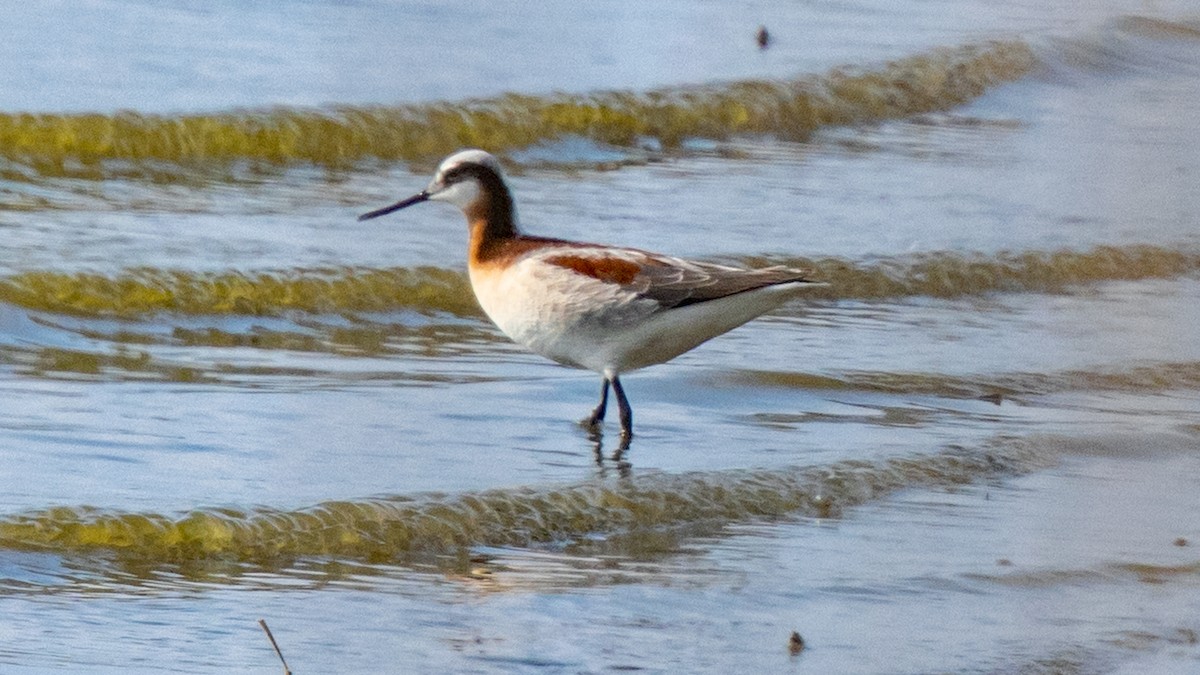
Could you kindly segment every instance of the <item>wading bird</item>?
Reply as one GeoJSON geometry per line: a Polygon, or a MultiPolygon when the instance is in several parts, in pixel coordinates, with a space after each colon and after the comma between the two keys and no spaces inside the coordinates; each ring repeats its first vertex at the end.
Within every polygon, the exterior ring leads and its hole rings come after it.
{"type": "Polygon", "coordinates": [[[776,307],[816,284],[806,271],[777,266],[751,270],[693,261],[638,250],[527,235],[519,230],[513,198],[497,159],[483,150],[458,151],[442,161],[428,186],[413,196],[360,216],[359,221],[374,218],[426,201],[448,202],[462,209],[469,224],[469,276],[474,293],[487,316],[515,342],[560,364],[593,370],[603,377],[599,404],[583,423],[595,430],[605,416],[610,385],[616,397],[624,446],[632,435],[632,412],[619,375],[669,360],[776,307]]]}

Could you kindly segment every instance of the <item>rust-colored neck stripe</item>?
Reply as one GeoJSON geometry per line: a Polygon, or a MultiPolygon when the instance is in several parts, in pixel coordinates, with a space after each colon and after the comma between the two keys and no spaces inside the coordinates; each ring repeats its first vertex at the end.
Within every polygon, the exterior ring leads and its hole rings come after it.
{"type": "Polygon", "coordinates": [[[514,202],[509,189],[499,174],[487,166],[471,164],[454,169],[468,177],[459,179],[476,180],[480,187],[480,197],[464,210],[470,227],[470,257],[472,265],[492,263],[508,249],[507,243],[519,240],[520,236],[516,221],[514,202]]]}

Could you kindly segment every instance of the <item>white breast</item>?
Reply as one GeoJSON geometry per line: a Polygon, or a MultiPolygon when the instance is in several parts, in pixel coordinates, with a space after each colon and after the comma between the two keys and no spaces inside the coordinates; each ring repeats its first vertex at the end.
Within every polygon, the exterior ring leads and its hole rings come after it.
{"type": "Polygon", "coordinates": [[[561,363],[602,373],[620,371],[621,357],[626,348],[620,339],[658,309],[657,303],[643,299],[617,285],[600,281],[565,268],[543,262],[536,257],[524,258],[508,268],[472,267],[470,277],[476,297],[489,318],[514,341],[541,355],[561,363]]]}

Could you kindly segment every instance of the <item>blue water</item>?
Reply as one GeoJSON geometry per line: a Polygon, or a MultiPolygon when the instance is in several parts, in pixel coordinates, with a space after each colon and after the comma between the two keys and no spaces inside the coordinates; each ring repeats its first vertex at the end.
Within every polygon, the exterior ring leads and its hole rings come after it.
{"type": "MultiPolygon", "coordinates": [[[[1055,460],[1027,473],[869,495],[831,516],[740,517],[515,547],[473,547],[461,561],[310,557],[264,565],[221,559],[130,563],[113,548],[58,550],[5,543],[0,549],[0,672],[273,672],[280,665],[256,621],[266,618],[295,672],[1131,672],[1200,671],[1200,528],[1195,517],[1200,438],[1200,391],[1196,391],[1200,290],[1194,272],[1059,289],[798,303],[662,366],[623,378],[638,413],[638,435],[624,463],[595,458],[593,443],[573,422],[594,406],[598,377],[557,367],[514,347],[478,315],[343,314],[78,316],[0,304],[0,516],[10,519],[56,506],[166,515],[204,508],[301,510],[326,501],[505,491],[671,476],[884,462],[956,448],[1035,447],[1055,460]],[[207,381],[165,381],[137,368],[54,369],[59,352],[148,358],[213,376],[207,381]],[[1006,382],[1047,382],[995,397],[956,394],[922,382],[951,380],[998,390],[1006,382]],[[336,341],[337,329],[380,329],[379,350],[336,341]],[[788,383],[801,375],[877,384],[836,388],[788,383]],[[298,336],[294,346],[262,347],[248,337],[298,336]],[[790,632],[801,632],[809,648],[788,654],[790,632]]],[[[979,255],[1138,247],[1194,252],[1200,243],[1200,134],[1194,112],[1200,76],[1200,12],[1190,3],[923,2],[498,4],[418,2],[155,3],[102,0],[11,6],[0,33],[0,112],[170,112],[468,99],[506,92],[625,90],[858,69],[927,50],[1002,38],[1026,41],[1039,59],[1034,73],[945,112],[822,131],[804,143],[765,138],[703,139],[651,161],[611,167],[611,149],[575,139],[514,154],[511,179],[524,225],[538,234],[616,243],[705,259],[836,257],[862,265],[922,254],[979,255]],[[753,43],[760,23],[774,36],[765,52],[753,43]]],[[[387,164],[336,173],[298,165],[237,180],[0,179],[0,272],[116,273],[141,268],[202,272],[465,266],[462,215],[433,206],[362,224],[354,216],[425,186],[429,167],[387,164]]]]}

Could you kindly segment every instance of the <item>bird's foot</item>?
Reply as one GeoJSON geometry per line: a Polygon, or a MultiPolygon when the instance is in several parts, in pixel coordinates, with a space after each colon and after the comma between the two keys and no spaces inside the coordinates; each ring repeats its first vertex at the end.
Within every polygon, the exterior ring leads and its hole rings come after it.
{"type": "Polygon", "coordinates": [[[603,419],[598,419],[593,415],[577,421],[579,426],[591,434],[599,434],[603,427],[603,419]]]}
{"type": "Polygon", "coordinates": [[[612,458],[615,461],[621,461],[626,451],[628,451],[630,447],[633,435],[631,431],[627,430],[622,430],[619,439],[617,447],[614,451],[612,458]]]}

